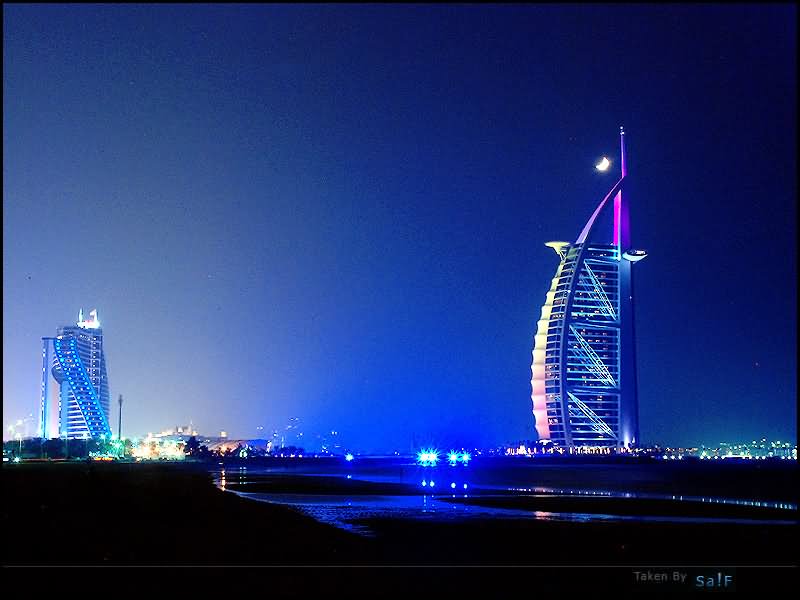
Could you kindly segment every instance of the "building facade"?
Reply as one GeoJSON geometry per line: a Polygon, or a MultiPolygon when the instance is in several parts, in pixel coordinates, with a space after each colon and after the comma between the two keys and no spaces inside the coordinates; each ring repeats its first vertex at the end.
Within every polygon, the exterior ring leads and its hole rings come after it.
{"type": "Polygon", "coordinates": [[[575,242],[547,242],[560,258],[542,309],[534,342],[531,385],[535,426],[540,440],[547,440],[564,447],[584,446],[630,448],[636,445],[639,439],[633,305],[632,266],[647,255],[644,251],[631,249],[629,211],[623,191],[626,175],[624,131],[620,129],[621,173],[618,181],[598,205],[575,242]]]}
{"type": "Polygon", "coordinates": [[[92,310],[85,321],[81,310],[77,325],[60,327],[55,338],[43,338],[42,429],[42,437],[93,438],[111,439],[108,378],[103,345],[103,334],[97,315],[97,310],[92,310]],[[50,414],[51,407],[58,407],[57,430],[53,432],[54,422],[50,414]],[[49,389],[51,375],[54,383],[53,395],[49,389]]]}

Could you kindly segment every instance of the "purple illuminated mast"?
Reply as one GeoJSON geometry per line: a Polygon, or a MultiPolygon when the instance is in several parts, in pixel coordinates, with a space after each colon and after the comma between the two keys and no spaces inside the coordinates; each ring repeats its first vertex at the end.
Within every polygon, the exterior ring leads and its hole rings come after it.
{"type": "MultiPolygon", "coordinates": [[[[630,222],[628,205],[623,201],[622,188],[617,193],[614,202],[614,237],[613,242],[621,253],[630,248],[630,222]]],[[[620,127],[621,182],[627,175],[626,162],[624,128],[620,127]]]]}

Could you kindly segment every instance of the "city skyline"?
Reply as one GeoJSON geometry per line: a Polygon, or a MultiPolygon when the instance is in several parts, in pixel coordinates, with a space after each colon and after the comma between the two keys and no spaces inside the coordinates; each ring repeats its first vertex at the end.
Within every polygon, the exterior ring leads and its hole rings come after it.
{"type": "Polygon", "coordinates": [[[109,335],[104,348],[111,376],[111,397],[125,396],[124,432],[145,432],[191,419],[204,434],[225,429],[231,438],[249,438],[299,417],[306,433],[336,430],[366,452],[420,444],[487,446],[536,437],[531,410],[531,340],[553,272],[552,258],[541,245],[576,230],[608,191],[609,178],[593,167],[603,155],[613,157],[616,127],[626,126],[636,240],[650,254],[635,278],[640,441],[687,445],[715,439],[796,439],[796,6],[457,6],[5,5],[4,10],[4,212],[3,411],[11,420],[38,412],[41,393],[41,339],[87,304],[98,307],[109,335]]]}

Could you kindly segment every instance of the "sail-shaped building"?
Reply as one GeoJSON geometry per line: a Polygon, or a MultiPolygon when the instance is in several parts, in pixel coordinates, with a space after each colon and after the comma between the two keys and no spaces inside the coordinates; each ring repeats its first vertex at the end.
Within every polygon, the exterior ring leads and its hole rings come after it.
{"type": "Polygon", "coordinates": [[[546,244],[556,252],[559,262],[538,321],[534,343],[532,367],[532,397],[535,426],[540,440],[548,440],[561,447],[601,447],[632,448],[639,440],[632,279],[632,266],[646,256],[646,252],[631,248],[629,210],[624,189],[626,178],[624,130],[620,128],[620,177],[598,205],[574,242],[550,242],[546,244]]]}

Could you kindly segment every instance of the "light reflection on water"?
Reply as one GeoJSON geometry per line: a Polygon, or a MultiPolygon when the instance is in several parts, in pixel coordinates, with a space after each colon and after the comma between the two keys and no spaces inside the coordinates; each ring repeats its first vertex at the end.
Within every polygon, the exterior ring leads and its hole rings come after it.
{"type": "Polygon", "coordinates": [[[538,495],[547,494],[567,496],[587,497],[632,498],[679,501],[734,505],[781,509],[788,510],[797,510],[797,504],[790,503],[727,498],[709,497],[686,495],[678,495],[632,492],[624,492],[601,490],[590,490],[555,488],[537,486],[528,488],[503,488],[509,491],[524,492],[528,495],[538,495]]]}
{"type": "MultiPolygon", "coordinates": [[[[437,492],[452,489],[488,492],[492,491],[515,492],[531,495],[552,495],[586,497],[598,497],[678,501],[747,506],[759,508],[769,508],[796,511],[798,507],[797,503],[688,495],[678,495],[638,492],[572,488],[560,488],[539,486],[525,487],[512,487],[471,483],[467,473],[455,471],[456,476],[441,469],[424,469],[423,478],[369,473],[358,473],[356,481],[414,485],[418,486],[420,494],[424,495],[428,490],[437,492]]],[[[284,469],[259,469],[251,470],[250,475],[256,477],[248,477],[247,467],[238,467],[236,485],[243,485],[258,483],[257,474],[288,475],[292,477],[341,477],[351,481],[354,475],[350,473],[344,475],[337,472],[288,472],[284,469]]],[[[226,479],[224,468],[220,473],[222,480],[226,479]]]]}
{"type": "MultiPolygon", "coordinates": [[[[338,470],[322,470],[300,472],[283,469],[252,469],[248,472],[246,467],[216,471],[216,483],[221,488],[255,500],[287,505],[319,521],[362,535],[374,535],[361,521],[380,518],[452,521],[468,519],[526,519],[579,522],[615,521],[762,524],[796,524],[797,520],[768,520],[758,519],[758,508],[769,508],[796,511],[798,506],[793,503],[682,495],[659,494],[638,492],[545,487],[513,487],[472,483],[468,470],[435,468],[392,475],[371,472],[361,473],[354,469],[338,470]],[[538,511],[471,505],[442,501],[447,498],[468,498],[475,495],[494,496],[500,493],[540,497],[544,496],[630,498],[737,505],[754,507],[753,519],[668,516],[617,515],[590,513],[538,511]],[[405,484],[410,487],[405,495],[364,495],[328,494],[274,494],[238,491],[229,487],[231,483],[243,485],[259,483],[258,475],[297,477],[309,476],[341,478],[350,482],[405,484]]],[[[786,514],[789,519],[796,515],[786,514]]]]}
{"type": "MultiPolygon", "coordinates": [[[[440,498],[454,498],[456,494],[440,496],[425,494],[421,496],[348,496],[305,494],[272,494],[237,492],[241,496],[260,501],[287,505],[321,522],[358,534],[368,536],[375,535],[368,527],[358,521],[381,518],[446,521],[458,521],[468,519],[531,519],[547,521],[588,522],[611,521],[753,524],[794,525],[796,521],[750,519],[668,516],[615,515],[598,513],[536,511],[491,507],[444,502],[440,498]]],[[[457,496],[467,498],[467,494],[457,496]]]]}
{"type": "MultiPolygon", "coordinates": [[[[467,518],[530,518],[530,511],[501,509],[444,502],[434,495],[424,494],[420,496],[370,495],[349,496],[308,494],[273,494],[237,492],[239,495],[256,500],[290,506],[319,521],[350,531],[364,535],[373,535],[366,525],[355,522],[366,519],[385,518],[444,521],[461,520],[467,518]]],[[[455,498],[456,494],[450,494],[444,497],[455,498]]],[[[467,494],[457,496],[467,498],[467,494]]]]}

